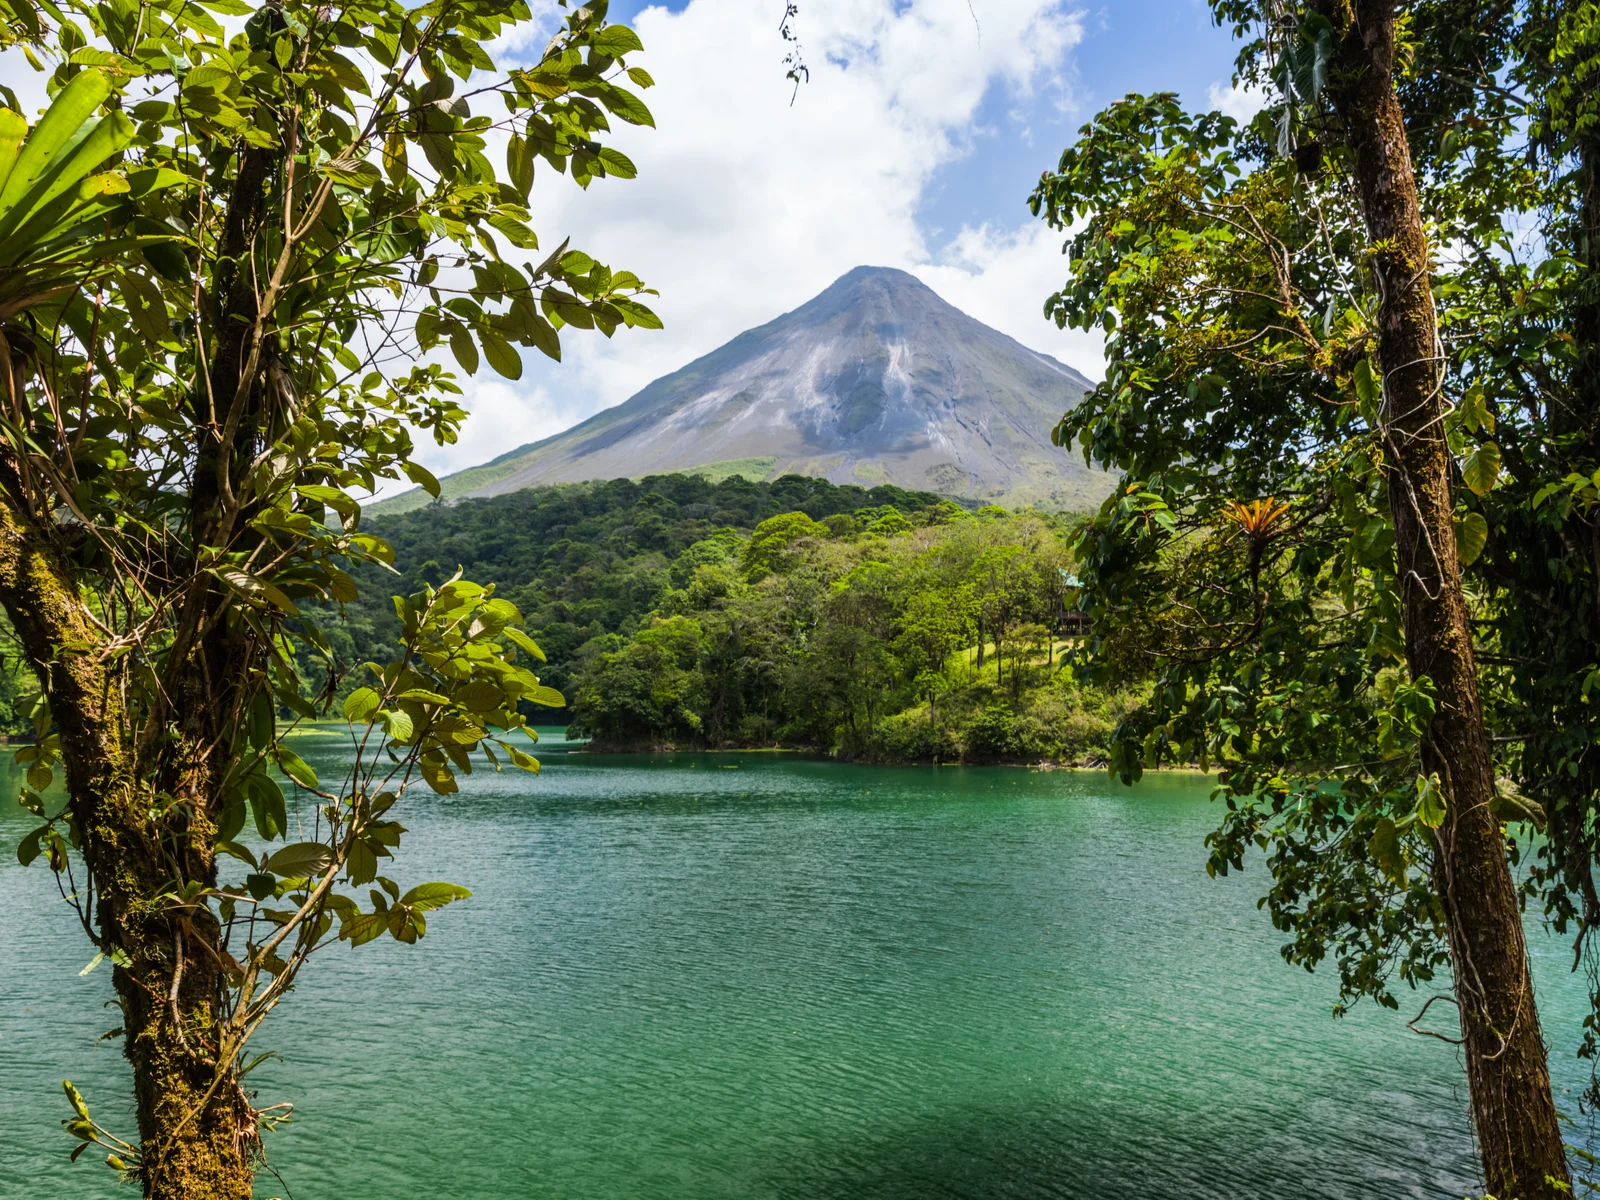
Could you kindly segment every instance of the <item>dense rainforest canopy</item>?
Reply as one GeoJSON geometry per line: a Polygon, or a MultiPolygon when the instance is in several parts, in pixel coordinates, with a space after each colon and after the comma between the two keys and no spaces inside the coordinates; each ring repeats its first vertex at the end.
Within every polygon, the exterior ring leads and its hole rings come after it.
{"type": "MultiPolygon", "coordinates": [[[[337,671],[343,672],[393,647],[400,629],[383,588],[410,591],[448,579],[459,567],[471,578],[495,579],[501,595],[514,600],[536,630],[549,663],[541,678],[558,690],[570,691],[578,651],[591,640],[608,634],[632,634],[672,584],[667,568],[692,546],[729,530],[746,537],[761,521],[791,511],[816,519],[882,506],[910,514],[942,503],[940,496],[888,487],[865,489],[796,476],[760,484],[735,475],[714,484],[699,476],[677,475],[522,490],[492,499],[442,503],[398,515],[375,515],[371,522],[394,548],[398,578],[379,566],[358,569],[356,577],[375,586],[357,601],[318,609],[318,619],[334,650],[337,671]]],[[[325,678],[326,665],[308,654],[307,668],[325,678]]],[[[354,686],[341,677],[336,686],[354,686]]]]}
{"type": "MultiPolygon", "coordinates": [[[[681,475],[540,488],[373,519],[372,525],[394,548],[403,588],[416,591],[463,568],[472,576],[500,580],[499,592],[522,610],[549,660],[540,678],[564,692],[571,708],[539,719],[564,718],[599,747],[786,745],[881,760],[1103,760],[1120,701],[1079,685],[1062,658],[1081,623],[1068,564],[1069,522],[987,508],[974,512],[938,496],[885,487],[866,490],[793,475],[760,484],[735,476],[716,483],[681,475]]],[[[335,694],[355,686],[360,662],[394,655],[401,629],[392,607],[365,598],[382,594],[378,568],[358,569],[364,599],[313,610],[335,658],[335,694]]],[[[307,655],[307,674],[326,669],[307,655]]]]}

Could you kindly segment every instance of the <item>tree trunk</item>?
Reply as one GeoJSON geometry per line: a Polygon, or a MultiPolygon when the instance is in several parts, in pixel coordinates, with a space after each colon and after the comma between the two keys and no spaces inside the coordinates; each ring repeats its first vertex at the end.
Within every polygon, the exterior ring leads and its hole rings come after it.
{"type": "Polygon", "coordinates": [[[249,1200],[257,1139],[254,1113],[230,1073],[214,1088],[220,960],[215,922],[152,900],[172,889],[174,845],[184,842],[184,878],[216,882],[208,851],[196,861],[194,845],[210,845],[209,827],[192,839],[184,829],[164,851],[150,819],[155,800],[135,778],[118,688],[97,653],[61,653],[62,647],[98,645],[99,634],[74,585],[52,528],[29,514],[15,469],[0,462],[0,597],[49,703],[60,740],[67,795],[90,880],[79,899],[87,931],[102,952],[118,951],[127,963],[114,969],[114,981],[123,1012],[125,1052],[132,1066],[142,1155],[138,1170],[150,1200],[249,1200]]]}
{"type": "Polygon", "coordinates": [[[116,984],[124,1009],[126,1053],[134,1068],[134,1085],[141,1139],[144,1194],[150,1200],[250,1200],[259,1135],[252,1105],[229,1070],[218,1076],[214,1053],[220,991],[217,968],[208,956],[213,948],[185,937],[181,927],[172,929],[173,943],[164,946],[152,936],[125,938],[133,946],[130,969],[116,969],[116,984]],[[181,947],[188,953],[181,961],[176,957],[181,947]]]}
{"type": "Polygon", "coordinates": [[[1372,247],[1372,265],[1380,298],[1378,356],[1385,384],[1381,418],[1387,439],[1389,500],[1395,527],[1408,662],[1413,679],[1432,679],[1438,710],[1422,747],[1423,768],[1439,775],[1446,799],[1446,818],[1436,833],[1434,883],[1444,907],[1450,942],[1473,1116],[1487,1188],[1503,1200],[1553,1200],[1570,1195],[1570,1177],[1553,1101],[1520,914],[1498,821],[1491,811],[1495,780],[1483,719],[1452,519],[1452,459],[1444,436],[1437,320],[1430,288],[1430,259],[1400,105],[1393,85],[1394,13],[1388,0],[1321,0],[1319,5],[1343,38],[1328,88],[1349,136],[1351,165],[1372,247]]]}

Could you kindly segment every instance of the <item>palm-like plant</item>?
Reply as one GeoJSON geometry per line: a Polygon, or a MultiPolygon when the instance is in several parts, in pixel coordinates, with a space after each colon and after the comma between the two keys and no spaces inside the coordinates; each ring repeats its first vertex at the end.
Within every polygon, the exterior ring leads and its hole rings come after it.
{"type": "Polygon", "coordinates": [[[76,286],[93,269],[127,246],[110,236],[120,226],[119,211],[130,211],[126,201],[131,186],[124,174],[99,170],[130,143],[135,133],[131,122],[119,109],[90,120],[112,90],[102,72],[91,69],[80,72],[59,94],[30,133],[25,117],[11,109],[0,109],[0,324],[76,286]]]}

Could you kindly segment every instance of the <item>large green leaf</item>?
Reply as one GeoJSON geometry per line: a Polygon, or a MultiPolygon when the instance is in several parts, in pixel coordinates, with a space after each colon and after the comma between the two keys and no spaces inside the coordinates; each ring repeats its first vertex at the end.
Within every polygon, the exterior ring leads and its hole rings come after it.
{"type": "Polygon", "coordinates": [[[91,118],[112,90],[101,71],[81,70],[62,91],[30,133],[21,114],[0,109],[0,320],[36,305],[69,287],[97,264],[127,251],[127,243],[106,237],[105,218],[119,208],[129,185],[122,175],[96,172],[130,143],[135,135],[132,122],[118,109],[91,124],[91,118]]]}
{"type": "Polygon", "coordinates": [[[1488,537],[1488,525],[1483,515],[1476,512],[1470,512],[1455,521],[1455,531],[1459,558],[1462,566],[1469,566],[1479,558],[1486,545],[1488,537]]]}
{"type": "Polygon", "coordinates": [[[1494,441],[1486,441],[1474,447],[1462,463],[1463,478],[1467,485],[1476,495],[1485,496],[1493,489],[1501,472],[1501,451],[1494,441]]]}
{"type": "Polygon", "coordinates": [[[406,893],[401,899],[401,903],[418,909],[434,910],[454,901],[470,897],[472,893],[465,887],[445,882],[429,882],[417,886],[406,893]]]}
{"type": "Polygon", "coordinates": [[[90,69],[79,73],[59,94],[23,144],[21,151],[0,187],[0,215],[9,212],[34,185],[61,151],[70,145],[88,119],[110,94],[112,86],[99,70],[90,69]]]}
{"type": "Polygon", "coordinates": [[[291,877],[308,877],[322,874],[332,862],[333,856],[328,846],[319,842],[302,842],[289,845],[273,854],[268,860],[266,869],[280,876],[291,877]]]}

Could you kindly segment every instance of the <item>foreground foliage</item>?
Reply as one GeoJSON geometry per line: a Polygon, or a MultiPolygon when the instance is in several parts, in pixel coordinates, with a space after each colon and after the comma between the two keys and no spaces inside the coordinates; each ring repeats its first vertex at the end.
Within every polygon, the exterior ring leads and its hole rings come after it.
{"type": "Polygon", "coordinates": [[[1047,306],[1059,322],[1110,331],[1107,380],[1058,430],[1125,478],[1083,540],[1091,608],[1098,620],[1090,676],[1148,670],[1157,680],[1151,699],[1118,730],[1115,766],[1127,779],[1162,757],[1202,755],[1220,766],[1227,816],[1211,840],[1213,871],[1234,869],[1254,847],[1265,852],[1274,880],[1265,902],[1295,964],[1337,963],[1344,995],[1398,1005],[1397,985],[1424,988],[1450,966],[1487,1183],[1499,1194],[1565,1195],[1567,1186],[1508,863],[1528,866],[1519,884],[1586,957],[1600,909],[1594,890],[1595,452],[1596,241],[1592,5],[1261,5],[1242,1],[1212,6],[1246,38],[1240,72],[1274,98],[1251,126],[1182,110],[1172,96],[1132,97],[1100,114],[1035,194],[1036,211],[1059,224],[1088,217],[1072,240],[1072,280],[1047,306]]]}
{"type": "Polygon", "coordinates": [[[38,122],[0,113],[0,601],[37,683],[24,803],[40,818],[18,854],[49,863],[98,955],[111,961],[140,1129],[123,1137],[99,1124],[71,1087],[69,1130],[152,1197],[245,1199],[262,1154],[261,1129],[287,1106],[259,1106],[245,1085],[247,1043],[320,947],[387,936],[412,943],[426,931],[426,913],[467,894],[458,885],[397,880],[403,798],[414,785],[450,793],[478,749],[530,770],[525,710],[562,701],[534,672],[541,657],[514,605],[454,573],[394,601],[399,636],[341,697],[352,748],[343,778],[323,781],[284,743],[285,721],[322,714],[335,693],[303,676],[300,655],[333,656],[307,606],[356,601],[352,565],[388,565],[393,549],[363,528],[358,497],[401,475],[438,489],[412,458],[411,429],[450,442],[464,414],[436,347],[464,370],[520,375],[522,345],[558,358],[561,330],[655,326],[638,280],[562,243],[543,253],[528,222],[535,163],[581,184],[634,171],[604,140],[612,119],[648,125],[633,31],[605,23],[603,2],[570,14],[531,64],[499,72],[483,47],[531,16],[521,1],[267,3],[29,5],[0,4],[0,38],[47,72],[51,106],[38,122]]]}

